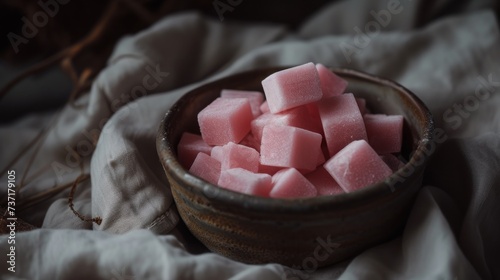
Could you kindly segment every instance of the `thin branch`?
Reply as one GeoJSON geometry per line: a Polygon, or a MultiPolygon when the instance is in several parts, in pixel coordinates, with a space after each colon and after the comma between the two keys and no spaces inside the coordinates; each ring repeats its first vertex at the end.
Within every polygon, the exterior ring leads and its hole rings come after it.
{"type": "MultiPolygon", "coordinates": [[[[109,3],[107,10],[104,13],[104,14],[88,35],[84,39],[46,59],[32,66],[14,78],[9,82],[4,87],[0,89],[0,101],[10,90],[10,89],[28,77],[36,74],[62,61],[61,60],[74,57],[87,46],[92,44],[104,34],[103,32],[110,22],[114,13],[118,6],[118,1],[113,1],[109,3]]],[[[68,73],[71,77],[72,73],[68,73]]]]}
{"type": "Polygon", "coordinates": [[[58,63],[61,59],[67,55],[69,49],[66,49],[30,67],[7,83],[5,86],[0,89],[0,101],[10,90],[10,89],[28,77],[39,73],[44,70],[58,63]]]}
{"type": "Polygon", "coordinates": [[[52,167],[53,166],[49,163],[40,168],[28,177],[27,176],[26,180],[28,183],[32,181],[39,176],[52,167]]]}
{"type": "Polygon", "coordinates": [[[77,109],[82,107],[75,104],[75,102],[80,95],[86,88],[90,86],[91,82],[90,79],[93,73],[92,69],[88,68],[86,68],[82,73],[78,79],[74,88],[70,95],[68,102],[73,108],[77,109]]]}
{"type": "Polygon", "coordinates": [[[80,182],[89,178],[91,177],[88,175],[80,175],[75,181],[72,186],[70,192],[68,199],[68,203],[70,208],[75,215],[80,219],[85,222],[93,222],[99,225],[102,223],[102,218],[98,216],[97,217],[89,218],[84,216],[74,209],[73,198],[74,200],[74,194],[77,186],[80,182]]]}
{"type": "MultiPolygon", "coordinates": [[[[61,68],[75,82],[75,87],[68,99],[67,104],[74,106],[74,102],[79,96],[84,89],[90,87],[92,80],[92,75],[98,72],[96,69],[85,69],[79,76],[73,64],[74,58],[86,51],[93,45],[98,43],[110,33],[114,31],[110,28],[117,17],[122,16],[119,9],[124,6],[147,23],[152,23],[162,15],[173,11],[177,1],[167,1],[161,7],[159,13],[152,13],[141,5],[131,0],[112,0],[108,4],[98,22],[94,25],[89,33],[82,39],[70,46],[32,66],[15,77],[4,86],[0,88],[0,100],[15,86],[26,78],[39,73],[59,63],[61,68]]],[[[21,211],[38,204],[69,187],[71,187],[69,198],[69,205],[74,214],[84,221],[92,221],[99,225],[102,221],[101,217],[90,218],[86,218],[74,209],[73,200],[74,193],[77,186],[82,180],[88,179],[91,176],[87,174],[78,176],[75,181],[61,186],[56,186],[33,195],[20,202],[21,211]]],[[[19,153],[5,168],[2,174],[14,165],[33,147],[35,150],[30,157],[21,181],[20,188],[24,185],[26,178],[30,178],[28,184],[51,166],[45,165],[30,176],[28,176],[29,172],[39,150],[52,125],[51,123],[48,127],[43,128],[29,144],[27,148],[19,153]]],[[[58,114],[54,121],[58,119],[60,115],[58,114]]]]}
{"type": "Polygon", "coordinates": [[[74,67],[72,62],[72,58],[70,57],[66,57],[61,61],[60,65],[63,71],[68,74],[74,85],[75,84],[76,84],[78,80],[78,76],[77,72],[74,67]]]}
{"type": "Polygon", "coordinates": [[[1,172],[0,174],[4,174],[15,165],[15,164],[26,152],[30,150],[30,147],[40,139],[45,132],[47,128],[44,128],[29,142],[25,149],[22,149],[21,152],[16,155],[7,165],[1,172]]]}
{"type": "MultiPolygon", "coordinates": [[[[39,146],[41,141],[42,143],[46,136],[47,137],[49,131],[53,124],[57,122],[59,119],[61,114],[61,110],[60,110],[55,113],[55,115],[46,127],[45,127],[35,136],[33,140],[30,141],[26,147],[26,148],[22,149],[7,165],[1,172],[3,172],[0,174],[4,174],[15,165],[17,161],[21,159],[23,155],[29,151],[30,151],[32,146],[35,145],[35,146],[39,146]]],[[[25,172],[29,172],[29,167],[27,170],[26,168],[25,172]]],[[[27,175],[26,173],[23,177],[24,181],[24,176],[28,176],[27,175]]],[[[22,182],[21,180],[21,185],[23,184],[23,180],[22,182]]],[[[31,166],[31,163],[27,164],[31,166]]],[[[32,158],[34,157],[33,155],[32,158]]]]}
{"type": "Polygon", "coordinates": [[[74,184],[74,182],[70,182],[60,186],[55,186],[51,188],[45,190],[41,192],[35,194],[20,201],[18,208],[19,208],[19,212],[23,211],[42,202],[48,198],[52,197],[56,194],[70,187],[74,184]]]}
{"type": "Polygon", "coordinates": [[[18,188],[18,194],[20,190],[24,185],[24,182],[26,178],[37,155],[48,134],[48,129],[46,129],[45,132],[39,139],[35,145],[34,150],[31,156],[28,160],[27,164],[22,175],[18,188]]]}
{"type": "Polygon", "coordinates": [[[140,4],[136,1],[132,0],[118,0],[122,2],[123,2],[129,7],[130,11],[134,12],[139,18],[145,22],[145,23],[150,24],[154,23],[157,19],[157,16],[156,16],[150,12],[140,4]]]}

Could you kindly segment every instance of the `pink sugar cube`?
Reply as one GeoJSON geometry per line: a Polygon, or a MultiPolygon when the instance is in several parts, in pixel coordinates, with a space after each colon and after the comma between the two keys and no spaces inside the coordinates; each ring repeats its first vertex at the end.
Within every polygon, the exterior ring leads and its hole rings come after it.
{"type": "Polygon", "coordinates": [[[205,153],[206,154],[210,154],[212,147],[205,143],[200,135],[192,134],[193,133],[184,132],[181,138],[177,147],[178,160],[184,168],[189,169],[194,160],[199,152],[205,153]]]}
{"type": "Polygon", "coordinates": [[[326,159],[323,153],[321,146],[320,146],[318,154],[317,162],[316,163],[316,167],[317,167],[323,164],[326,160],[326,159]]]}
{"type": "Polygon", "coordinates": [[[288,126],[282,126],[268,125],[264,127],[261,145],[261,155],[260,160],[261,164],[282,167],[293,167],[297,169],[306,170],[310,171],[315,169],[321,144],[322,137],[320,134],[299,128],[288,126]]]}
{"type": "Polygon", "coordinates": [[[404,117],[399,115],[366,114],[364,117],[364,121],[369,143],[377,153],[382,154],[395,153],[401,151],[402,140],[403,136],[402,136],[404,117]]]}
{"type": "Polygon", "coordinates": [[[272,177],[267,174],[262,174],[254,173],[244,169],[240,168],[235,168],[222,171],[219,179],[218,184],[221,187],[242,193],[259,196],[268,197],[270,192],[272,188],[272,177]]]}
{"type": "Polygon", "coordinates": [[[362,116],[353,94],[349,93],[324,99],[320,102],[318,102],[318,107],[323,127],[325,138],[330,156],[334,155],[348,144],[355,140],[367,139],[367,136],[362,116]]]}
{"type": "Polygon", "coordinates": [[[331,195],[340,194],[345,192],[327,171],[322,167],[318,167],[316,170],[310,173],[305,176],[315,187],[317,189],[318,195],[331,195]]]}
{"type": "Polygon", "coordinates": [[[363,115],[369,112],[368,111],[368,110],[366,106],[366,99],[362,98],[355,98],[360,111],[362,115],[363,115]]]}
{"type": "Polygon", "coordinates": [[[263,130],[266,125],[281,125],[297,127],[319,133],[322,133],[322,127],[320,119],[314,119],[310,116],[309,111],[306,106],[300,106],[275,114],[265,113],[255,119],[251,123],[251,127],[252,133],[258,141],[262,138],[262,134],[263,130]]]}
{"type": "Polygon", "coordinates": [[[343,94],[346,88],[347,88],[348,82],[335,74],[323,65],[321,64],[316,64],[316,68],[319,75],[323,97],[326,98],[343,94]]]}
{"type": "Polygon", "coordinates": [[[380,157],[391,169],[394,172],[398,170],[404,166],[405,165],[399,158],[392,154],[384,154],[386,155],[381,155],[380,157]]]}
{"type": "MultiPolygon", "coordinates": [[[[321,121],[319,113],[319,110],[317,104],[318,102],[314,102],[305,105],[308,110],[309,114],[313,120],[318,121],[320,121],[319,122],[321,126],[321,121]]],[[[322,132],[322,127],[321,130],[322,132]]],[[[318,101],[320,102],[322,101],[318,101]]]]}
{"type": "Polygon", "coordinates": [[[313,102],[321,99],[322,97],[320,79],[314,63],[307,63],[302,65],[283,70],[272,74],[263,80],[262,84],[269,108],[271,113],[276,113],[295,107],[313,102]]]}
{"type": "Polygon", "coordinates": [[[341,187],[343,188],[345,192],[351,192],[381,181],[392,174],[392,170],[384,162],[365,140],[358,140],[352,142],[336,154],[324,164],[324,167],[341,187]]]}
{"type": "Polygon", "coordinates": [[[251,121],[251,132],[257,140],[261,140],[262,136],[262,133],[265,126],[270,123],[273,118],[273,114],[269,113],[265,113],[251,121]]]}
{"type": "Polygon", "coordinates": [[[268,113],[270,112],[268,103],[266,102],[268,101],[264,101],[261,105],[260,107],[260,111],[264,114],[264,113],[268,113]]]}
{"type": "Polygon", "coordinates": [[[210,156],[215,159],[221,162],[223,158],[222,146],[214,146],[211,151],[210,156]]]}
{"type": "Polygon", "coordinates": [[[293,168],[288,168],[279,171],[272,176],[273,187],[270,193],[270,197],[279,198],[298,198],[313,197],[317,195],[317,191],[313,184],[308,181],[300,172],[293,168]]]}
{"type": "Polygon", "coordinates": [[[237,143],[241,141],[250,130],[250,123],[253,118],[250,102],[245,98],[217,98],[210,104],[201,111],[198,115],[198,121],[203,139],[208,145],[223,145],[229,142],[233,142],[237,143]]]}
{"type": "Polygon", "coordinates": [[[255,138],[255,137],[252,132],[249,132],[240,142],[239,144],[252,148],[259,152],[260,152],[260,139],[255,138]]]}
{"type": "Polygon", "coordinates": [[[221,173],[221,166],[220,162],[208,155],[204,153],[198,153],[198,154],[190,168],[189,172],[213,184],[217,184],[221,173]]]}
{"type": "Polygon", "coordinates": [[[224,98],[246,98],[249,100],[252,111],[253,116],[254,118],[260,115],[261,113],[260,107],[264,100],[264,97],[262,93],[258,91],[251,91],[237,90],[223,89],[221,92],[221,97],[224,98]]]}
{"type": "Polygon", "coordinates": [[[264,165],[260,163],[259,166],[258,172],[261,173],[268,174],[272,176],[273,175],[284,168],[280,167],[264,165]]]}
{"type": "Polygon", "coordinates": [[[258,152],[254,149],[246,146],[230,142],[222,147],[222,151],[221,170],[225,170],[235,168],[242,168],[248,170],[252,172],[258,172],[259,165],[259,161],[260,157],[258,152]]]}

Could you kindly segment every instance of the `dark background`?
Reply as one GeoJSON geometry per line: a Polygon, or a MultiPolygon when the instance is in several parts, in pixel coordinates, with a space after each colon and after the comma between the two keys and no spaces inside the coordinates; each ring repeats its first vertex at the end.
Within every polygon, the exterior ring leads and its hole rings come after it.
{"type": "MultiPolygon", "coordinates": [[[[62,106],[70,97],[74,90],[74,97],[88,89],[92,80],[105,65],[106,61],[120,37],[140,31],[163,17],[189,10],[195,10],[219,20],[214,4],[217,0],[89,0],[70,0],[65,4],[60,4],[56,15],[48,19],[47,24],[39,28],[36,35],[25,44],[20,44],[16,54],[8,36],[9,32],[22,36],[23,16],[31,21],[36,13],[42,10],[37,0],[5,0],[0,2],[0,32],[2,39],[0,43],[0,124],[9,123],[24,115],[45,110],[52,110],[62,106]],[[73,55],[66,56],[65,67],[61,67],[64,59],[52,60],[59,54],[89,38],[89,34],[100,29],[102,33],[73,55]],[[24,71],[28,71],[26,78],[7,91],[1,89],[24,71]],[[75,86],[77,79],[81,78],[85,69],[90,69],[91,73],[80,85],[75,86]],[[105,25],[102,21],[110,13],[109,20],[105,25]],[[29,71],[45,63],[38,71],[29,71]]],[[[266,0],[230,0],[238,5],[234,10],[224,13],[224,23],[230,24],[231,20],[269,22],[283,24],[293,29],[315,12],[333,1],[319,0],[290,0],[286,1],[266,0]]],[[[414,24],[416,28],[421,27],[439,17],[458,13],[466,7],[473,6],[477,8],[493,7],[499,15],[500,8],[498,1],[475,1],[467,0],[445,1],[427,1],[419,1],[419,16],[414,24]],[[429,13],[426,9],[438,7],[437,12],[429,13]]],[[[54,2],[58,0],[40,0],[45,3],[54,2]]],[[[229,0],[218,0],[228,4],[229,0]]]]}

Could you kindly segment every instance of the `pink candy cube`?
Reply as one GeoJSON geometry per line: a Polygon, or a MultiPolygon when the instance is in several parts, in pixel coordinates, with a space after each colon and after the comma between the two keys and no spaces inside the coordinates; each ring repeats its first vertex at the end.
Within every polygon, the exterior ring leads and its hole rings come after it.
{"type": "Polygon", "coordinates": [[[316,167],[317,167],[323,164],[324,162],[325,164],[326,159],[324,155],[321,146],[320,149],[318,153],[318,159],[317,157],[316,167]]]}
{"type": "Polygon", "coordinates": [[[333,195],[340,194],[345,192],[327,171],[322,167],[318,167],[316,170],[310,173],[305,176],[315,187],[317,189],[318,195],[333,195]]]}
{"type": "MultiPolygon", "coordinates": [[[[269,113],[265,113],[251,121],[251,132],[254,136],[257,141],[261,141],[262,137],[262,133],[264,128],[266,125],[271,123],[275,117],[273,114],[269,113]]],[[[284,125],[286,124],[281,124],[284,125]]]]}
{"type": "Polygon", "coordinates": [[[343,94],[346,88],[347,88],[348,82],[335,74],[327,68],[321,64],[316,64],[317,71],[319,75],[323,97],[326,98],[343,94]]]}
{"type": "Polygon", "coordinates": [[[348,144],[355,140],[367,140],[367,136],[362,116],[359,110],[359,108],[353,95],[349,93],[324,99],[317,103],[325,135],[325,139],[327,144],[330,156],[334,155],[348,144]]]}
{"type": "Polygon", "coordinates": [[[222,151],[221,170],[225,170],[235,168],[242,168],[248,170],[252,172],[258,172],[259,164],[259,154],[255,149],[242,145],[230,142],[222,147],[222,151]]]}
{"type": "Polygon", "coordinates": [[[405,164],[399,158],[392,154],[384,154],[386,155],[381,155],[380,157],[391,169],[394,172],[398,170],[404,166],[405,164]]]}
{"type": "Polygon", "coordinates": [[[300,106],[278,113],[274,114],[268,113],[263,114],[255,119],[251,123],[251,128],[252,132],[259,141],[262,137],[263,128],[267,125],[281,125],[297,127],[319,133],[322,133],[322,128],[320,119],[313,119],[309,113],[309,110],[304,106],[300,106]]]}
{"type": "Polygon", "coordinates": [[[225,89],[221,91],[221,97],[214,100],[197,115],[201,136],[185,132],[177,148],[178,160],[194,175],[223,188],[250,195],[278,198],[305,198],[320,195],[333,195],[351,192],[382,181],[405,164],[392,154],[400,152],[402,143],[403,116],[369,115],[365,100],[345,91],[349,83],[321,64],[306,63],[302,65],[283,70],[270,75],[261,82],[266,100],[261,92],[225,89]]]}
{"type": "Polygon", "coordinates": [[[311,171],[315,169],[317,164],[321,145],[322,135],[306,130],[290,126],[282,126],[268,125],[264,127],[261,145],[261,155],[260,160],[261,164],[282,167],[292,167],[298,169],[311,171]]]}
{"type": "Polygon", "coordinates": [[[313,102],[321,99],[322,95],[320,79],[314,63],[307,63],[302,65],[280,71],[272,74],[263,80],[262,84],[271,113],[276,113],[295,107],[313,102]]]}
{"type": "Polygon", "coordinates": [[[189,172],[213,184],[217,184],[221,173],[221,166],[220,162],[208,155],[204,153],[198,153],[198,154],[190,168],[189,172]]]}
{"type": "Polygon", "coordinates": [[[254,136],[252,132],[250,132],[241,140],[239,144],[252,148],[259,152],[260,152],[260,139],[258,139],[254,136]]]}
{"type": "Polygon", "coordinates": [[[233,142],[237,143],[241,141],[250,130],[250,123],[253,118],[250,102],[245,98],[217,98],[210,104],[201,111],[198,115],[198,121],[203,139],[208,145],[223,145],[229,142],[233,142]]]}
{"type": "Polygon", "coordinates": [[[382,154],[401,152],[403,124],[404,118],[400,115],[365,114],[364,121],[369,143],[377,153],[382,154]]]}
{"type": "Polygon", "coordinates": [[[194,160],[199,152],[207,154],[211,154],[212,147],[205,143],[200,135],[192,134],[193,133],[184,132],[181,138],[177,147],[178,160],[184,168],[189,169],[194,160]]]}
{"type": "Polygon", "coordinates": [[[366,100],[363,98],[355,98],[359,108],[361,114],[363,115],[368,113],[368,110],[366,106],[366,100]]]}
{"type": "Polygon", "coordinates": [[[284,168],[281,167],[271,166],[260,164],[259,165],[259,173],[263,173],[268,174],[272,176],[273,175],[284,168]]]}
{"type": "Polygon", "coordinates": [[[211,151],[210,156],[215,159],[221,162],[223,158],[222,146],[214,146],[211,151]]]}
{"type": "Polygon", "coordinates": [[[228,89],[225,89],[221,91],[221,97],[224,98],[246,98],[249,100],[252,111],[253,116],[254,118],[260,115],[261,113],[260,107],[264,100],[264,97],[262,93],[257,91],[232,90],[228,89]]]}
{"type": "Polygon", "coordinates": [[[335,180],[343,188],[345,192],[351,192],[381,181],[392,174],[392,170],[384,162],[365,140],[358,140],[352,142],[325,163],[324,167],[335,180]]]}
{"type": "Polygon", "coordinates": [[[262,114],[266,113],[270,113],[269,106],[267,102],[268,101],[265,101],[261,104],[260,108],[260,112],[261,110],[262,114]]]}
{"type": "Polygon", "coordinates": [[[278,172],[272,176],[273,187],[270,193],[270,197],[279,198],[298,198],[313,197],[317,195],[317,191],[313,184],[308,181],[300,172],[293,168],[289,168],[278,171],[278,172]]]}
{"type": "Polygon", "coordinates": [[[218,183],[218,185],[224,188],[243,193],[253,195],[268,197],[270,192],[272,188],[272,177],[267,174],[262,174],[254,173],[244,169],[240,168],[235,168],[222,171],[218,183]]]}

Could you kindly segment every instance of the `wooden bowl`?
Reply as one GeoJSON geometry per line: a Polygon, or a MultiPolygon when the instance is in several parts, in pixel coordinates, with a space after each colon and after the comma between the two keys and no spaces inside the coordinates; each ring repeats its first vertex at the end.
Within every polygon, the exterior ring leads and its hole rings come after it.
{"type": "Polygon", "coordinates": [[[430,112],[422,102],[408,90],[394,82],[349,69],[333,69],[332,71],[349,82],[347,91],[366,99],[368,108],[374,113],[401,114],[405,118],[402,154],[409,162],[385,181],[348,194],[299,199],[281,199],[256,197],[220,188],[188,173],[180,164],[176,157],[178,143],[183,132],[199,133],[197,114],[220,94],[221,89],[262,90],[261,81],[270,74],[289,67],[278,67],[251,71],[224,78],[201,86],[191,91],[178,100],[168,112],[160,126],[157,137],[157,151],[168,179],[175,202],[181,217],[191,232],[209,249],[232,259],[247,263],[277,263],[306,269],[328,265],[354,256],[370,247],[391,239],[401,233],[417,192],[421,185],[422,176],[430,154],[428,145],[432,144],[433,122],[430,112]]]}

